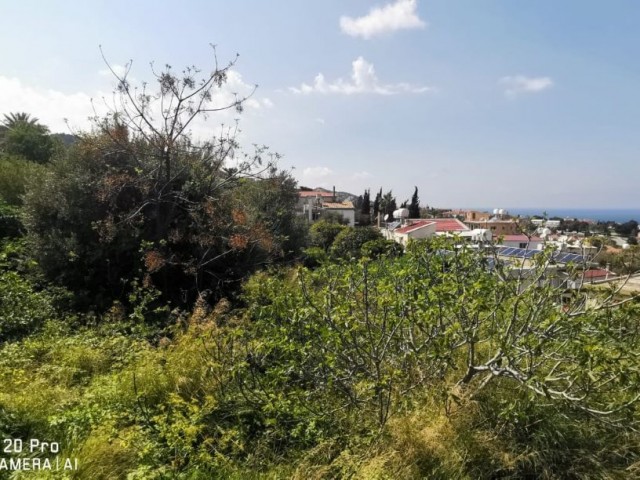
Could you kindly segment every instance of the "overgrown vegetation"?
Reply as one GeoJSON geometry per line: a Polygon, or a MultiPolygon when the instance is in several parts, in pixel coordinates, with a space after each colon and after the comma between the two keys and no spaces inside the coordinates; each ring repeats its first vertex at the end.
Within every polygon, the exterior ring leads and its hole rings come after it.
{"type": "MultiPolygon", "coordinates": [[[[4,151],[0,173],[2,244],[0,254],[0,431],[3,437],[60,442],[63,456],[78,457],[80,467],[66,478],[94,479],[367,478],[632,478],[640,475],[640,364],[640,305],[636,299],[603,289],[566,291],[546,280],[553,260],[550,252],[536,257],[526,275],[452,238],[410,243],[405,252],[371,227],[348,227],[325,219],[308,228],[295,214],[296,184],[288,172],[279,171],[264,147],[243,156],[231,130],[207,142],[194,142],[187,128],[198,115],[221,108],[242,109],[243,98],[215,106],[213,92],[224,85],[228,67],[218,68],[202,78],[191,68],[177,76],[169,68],[157,75],[159,92],[135,91],[125,76],[117,78],[123,109],[117,109],[69,146],[58,145],[45,161],[4,151]],[[175,106],[153,123],[155,101],[175,106]]],[[[49,132],[27,114],[14,114],[4,120],[35,128],[46,138],[49,132]]],[[[395,198],[380,191],[374,211],[395,208],[395,198]]],[[[61,478],[56,472],[33,472],[32,478],[61,478]]],[[[419,206],[416,187],[411,208],[419,206]]]]}

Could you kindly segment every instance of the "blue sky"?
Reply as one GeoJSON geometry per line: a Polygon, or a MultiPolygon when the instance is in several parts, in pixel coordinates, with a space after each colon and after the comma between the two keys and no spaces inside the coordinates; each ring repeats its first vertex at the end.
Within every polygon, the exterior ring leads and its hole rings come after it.
{"type": "MultiPolygon", "coordinates": [[[[149,79],[148,63],[211,68],[210,42],[217,45],[218,58],[225,61],[240,53],[229,88],[241,92],[260,85],[240,120],[243,144],[261,143],[284,155],[280,166],[291,169],[302,185],[331,187],[359,194],[366,188],[392,190],[400,201],[410,197],[416,184],[423,204],[452,207],[639,207],[640,171],[640,3],[636,1],[540,0],[527,2],[504,0],[357,0],[181,1],[24,1],[0,3],[0,40],[4,46],[0,64],[0,112],[27,111],[57,131],[65,131],[64,118],[83,129],[91,112],[90,99],[107,94],[113,86],[97,47],[101,44],[111,64],[120,66],[133,59],[132,76],[139,80],[149,79]]],[[[209,119],[210,132],[233,121],[230,113],[209,119]]]]}

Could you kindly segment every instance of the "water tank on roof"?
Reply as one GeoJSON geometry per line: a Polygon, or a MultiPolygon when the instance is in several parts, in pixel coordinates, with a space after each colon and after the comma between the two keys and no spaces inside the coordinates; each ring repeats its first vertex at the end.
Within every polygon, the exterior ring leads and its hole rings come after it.
{"type": "Polygon", "coordinates": [[[498,212],[499,215],[503,215],[507,212],[503,209],[499,209],[498,212]]]}
{"type": "Polygon", "coordinates": [[[490,242],[492,239],[492,234],[491,230],[485,229],[476,229],[472,230],[471,235],[473,241],[482,242],[490,242]]]}
{"type": "Polygon", "coordinates": [[[401,208],[396,210],[393,212],[393,218],[398,219],[404,219],[409,217],[409,210],[405,208],[401,208]]]}
{"type": "Polygon", "coordinates": [[[499,214],[499,209],[495,208],[493,211],[494,216],[495,215],[499,214]]]}

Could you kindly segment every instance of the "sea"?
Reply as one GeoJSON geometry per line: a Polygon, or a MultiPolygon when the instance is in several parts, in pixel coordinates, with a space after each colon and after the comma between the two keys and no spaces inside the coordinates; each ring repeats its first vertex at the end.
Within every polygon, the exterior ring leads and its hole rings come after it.
{"type": "MultiPolygon", "coordinates": [[[[546,213],[547,218],[555,217],[576,219],[581,220],[612,221],[622,223],[632,220],[640,222],[640,208],[630,209],[608,209],[586,208],[540,208],[533,207],[529,208],[504,208],[510,215],[531,216],[535,215],[542,216],[546,213]]],[[[474,208],[474,210],[493,212],[494,208],[474,208]]]]}

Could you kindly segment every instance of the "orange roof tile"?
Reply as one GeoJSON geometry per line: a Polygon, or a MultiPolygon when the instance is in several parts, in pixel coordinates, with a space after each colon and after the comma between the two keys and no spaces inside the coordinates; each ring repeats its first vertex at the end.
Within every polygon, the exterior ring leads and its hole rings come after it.
{"type": "Polygon", "coordinates": [[[426,227],[426,226],[434,224],[434,222],[427,220],[420,220],[422,221],[418,221],[411,224],[398,229],[394,230],[394,233],[398,233],[403,234],[426,227]]]}
{"type": "Polygon", "coordinates": [[[444,218],[436,218],[428,220],[436,223],[436,232],[441,232],[464,231],[469,230],[469,228],[460,221],[456,219],[444,218]]]}
{"type": "Polygon", "coordinates": [[[349,201],[348,201],[340,203],[328,202],[323,203],[322,205],[324,208],[333,209],[354,209],[353,203],[349,201]]]}

